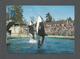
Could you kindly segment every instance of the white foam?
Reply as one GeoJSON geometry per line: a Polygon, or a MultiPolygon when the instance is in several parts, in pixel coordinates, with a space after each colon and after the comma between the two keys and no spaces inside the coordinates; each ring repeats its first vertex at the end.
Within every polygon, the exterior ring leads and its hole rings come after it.
{"type": "Polygon", "coordinates": [[[37,43],[37,40],[31,39],[30,38],[29,43],[37,43]]]}

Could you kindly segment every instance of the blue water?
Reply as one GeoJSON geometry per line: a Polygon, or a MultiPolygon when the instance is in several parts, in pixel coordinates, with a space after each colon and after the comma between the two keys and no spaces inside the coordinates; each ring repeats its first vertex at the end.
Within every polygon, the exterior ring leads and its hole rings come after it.
{"type": "Polygon", "coordinates": [[[16,38],[8,39],[8,40],[10,43],[9,47],[8,45],[7,48],[9,53],[26,53],[30,54],[28,53],[37,54],[50,54],[48,53],[53,54],[57,54],[70,53],[74,53],[75,44],[75,40],[71,39],[55,38],[50,37],[46,37],[43,45],[40,49],[38,48],[37,47],[37,43],[33,44],[32,44],[28,42],[29,40],[29,38],[16,38]]]}

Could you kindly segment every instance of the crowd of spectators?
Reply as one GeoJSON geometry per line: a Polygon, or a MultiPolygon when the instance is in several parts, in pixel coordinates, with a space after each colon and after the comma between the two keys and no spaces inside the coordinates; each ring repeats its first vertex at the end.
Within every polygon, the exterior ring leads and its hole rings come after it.
{"type": "Polygon", "coordinates": [[[67,21],[56,21],[54,22],[45,22],[45,30],[46,34],[56,35],[69,36],[73,36],[74,34],[74,26],[73,22],[67,21]]]}

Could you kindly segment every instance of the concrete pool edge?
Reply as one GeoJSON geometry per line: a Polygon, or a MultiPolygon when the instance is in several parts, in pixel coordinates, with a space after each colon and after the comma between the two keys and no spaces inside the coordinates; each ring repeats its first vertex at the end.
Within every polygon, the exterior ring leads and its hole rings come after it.
{"type": "MultiPolygon", "coordinates": [[[[48,36],[44,36],[47,37],[58,38],[68,38],[66,39],[70,38],[68,39],[74,39],[76,37],[74,36],[68,36],[56,35],[46,35],[48,36]]],[[[29,38],[31,36],[8,36],[5,38],[29,38]]]]}
{"type": "Polygon", "coordinates": [[[69,38],[74,39],[76,37],[72,36],[64,36],[52,35],[48,35],[47,37],[59,38],[69,38]]]}

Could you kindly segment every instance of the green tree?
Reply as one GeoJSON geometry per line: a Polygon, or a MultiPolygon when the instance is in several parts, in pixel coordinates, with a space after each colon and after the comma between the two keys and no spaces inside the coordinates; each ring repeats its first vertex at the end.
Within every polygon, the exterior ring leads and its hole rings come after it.
{"type": "Polygon", "coordinates": [[[13,5],[12,8],[12,13],[13,11],[12,15],[13,13],[12,19],[14,19],[15,23],[19,24],[23,24],[24,23],[23,18],[22,11],[23,13],[22,7],[19,5],[13,5]]]}
{"type": "Polygon", "coordinates": [[[46,16],[46,22],[51,22],[52,21],[52,17],[50,13],[47,13],[46,16]]]}
{"type": "Polygon", "coordinates": [[[70,16],[67,20],[72,22],[72,18],[70,16]]]}

